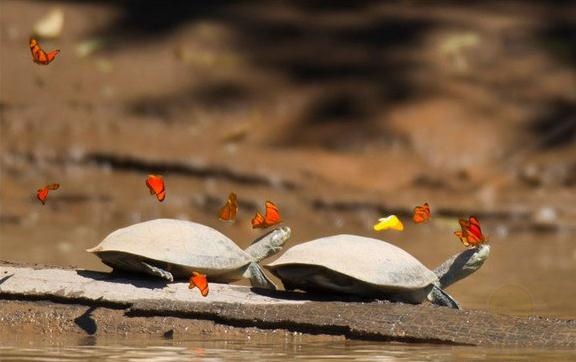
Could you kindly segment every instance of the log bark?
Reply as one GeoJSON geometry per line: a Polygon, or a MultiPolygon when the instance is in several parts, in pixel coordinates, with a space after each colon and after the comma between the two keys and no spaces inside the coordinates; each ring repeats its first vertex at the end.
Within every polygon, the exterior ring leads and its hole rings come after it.
{"type": "Polygon", "coordinates": [[[66,269],[55,267],[37,267],[0,263],[0,299],[25,300],[47,300],[59,303],[75,303],[90,306],[107,306],[124,309],[124,318],[166,316],[187,319],[208,320],[225,325],[240,327],[254,327],[262,329],[282,329],[307,333],[341,335],[346,338],[404,342],[499,346],[562,347],[576,347],[576,320],[565,320],[537,317],[517,317],[470,310],[457,310],[425,304],[421,305],[341,299],[290,292],[257,290],[242,286],[211,283],[209,296],[203,298],[197,290],[189,290],[187,283],[166,283],[148,278],[126,276],[76,269],[66,269]]]}

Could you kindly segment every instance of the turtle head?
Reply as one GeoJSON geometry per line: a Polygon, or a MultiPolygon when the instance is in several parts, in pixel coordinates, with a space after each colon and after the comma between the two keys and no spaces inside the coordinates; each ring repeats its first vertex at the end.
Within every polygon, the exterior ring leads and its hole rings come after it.
{"type": "Polygon", "coordinates": [[[433,271],[439,279],[439,287],[443,289],[460,280],[468,276],[480,268],[487,259],[490,253],[490,246],[485,244],[473,248],[467,249],[464,251],[451,257],[433,271]]]}
{"type": "Polygon", "coordinates": [[[255,261],[259,261],[267,257],[278,253],[282,248],[284,244],[291,236],[291,229],[287,226],[281,226],[254,240],[250,246],[245,250],[255,261]]]}

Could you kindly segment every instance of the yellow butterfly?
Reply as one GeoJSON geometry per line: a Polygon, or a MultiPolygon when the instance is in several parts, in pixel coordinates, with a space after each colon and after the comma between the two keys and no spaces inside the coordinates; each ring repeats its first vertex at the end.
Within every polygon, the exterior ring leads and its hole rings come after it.
{"type": "Polygon", "coordinates": [[[386,230],[390,229],[398,231],[403,231],[404,227],[402,223],[398,218],[396,215],[392,215],[385,217],[378,220],[379,222],[373,226],[375,231],[379,231],[386,230]]]}

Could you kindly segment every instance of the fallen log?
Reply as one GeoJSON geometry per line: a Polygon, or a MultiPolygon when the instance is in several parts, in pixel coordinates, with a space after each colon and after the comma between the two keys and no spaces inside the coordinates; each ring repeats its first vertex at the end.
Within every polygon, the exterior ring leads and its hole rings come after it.
{"type": "MultiPolygon", "coordinates": [[[[6,300],[47,301],[124,309],[124,318],[165,316],[186,319],[206,320],[229,326],[265,329],[281,329],[316,334],[342,335],[346,338],[403,342],[498,346],[563,347],[576,347],[576,320],[565,320],[537,317],[520,317],[492,314],[483,311],[457,310],[425,304],[415,305],[377,301],[356,301],[280,291],[275,292],[252,289],[248,287],[211,283],[208,297],[202,297],[198,291],[188,289],[188,283],[168,283],[154,279],[82,270],[53,267],[39,267],[0,263],[0,299],[6,300]]],[[[0,307],[0,321],[5,320],[0,307]]]]}

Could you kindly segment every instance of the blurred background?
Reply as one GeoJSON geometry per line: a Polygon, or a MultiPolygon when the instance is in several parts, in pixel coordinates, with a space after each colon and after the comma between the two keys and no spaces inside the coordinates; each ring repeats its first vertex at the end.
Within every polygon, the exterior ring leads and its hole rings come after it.
{"type": "Polygon", "coordinates": [[[464,248],[454,234],[460,217],[477,215],[492,246],[492,255],[480,271],[448,290],[466,308],[513,314],[576,317],[576,22],[576,7],[569,1],[418,2],[414,1],[150,1],[1,1],[0,6],[0,259],[13,262],[70,265],[99,270],[110,270],[87,251],[113,230],[137,222],[163,217],[194,220],[217,228],[245,247],[262,232],[250,228],[250,219],[269,199],[275,202],[294,234],[287,246],[329,234],[352,233],[384,239],[407,250],[431,268],[464,248]],[[48,67],[33,64],[27,42],[34,33],[46,50],[62,50],[48,67]],[[226,225],[215,216],[231,191],[238,193],[240,208],[238,222],[226,225]],[[168,195],[162,204],[150,196],[144,182],[148,173],[164,174],[168,195]],[[405,223],[405,232],[371,230],[378,217],[396,213],[405,223]],[[432,206],[432,221],[418,226],[409,221],[413,207],[426,201],[432,206]],[[53,181],[61,184],[43,206],[35,197],[37,189],[53,181]]]}

